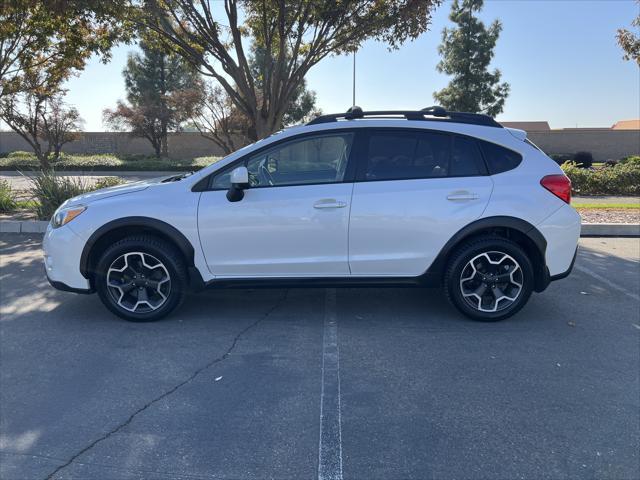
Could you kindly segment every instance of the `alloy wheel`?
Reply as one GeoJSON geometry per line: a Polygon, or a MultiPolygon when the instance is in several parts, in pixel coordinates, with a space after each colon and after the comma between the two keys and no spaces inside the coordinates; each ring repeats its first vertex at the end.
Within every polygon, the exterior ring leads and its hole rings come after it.
{"type": "Polygon", "coordinates": [[[168,270],[162,262],[150,254],[142,252],[128,252],[118,257],[111,263],[106,276],[106,280],[109,294],[118,306],[130,312],[139,313],[147,313],[157,310],[167,301],[171,288],[171,280],[168,270]]]}
{"type": "Polygon", "coordinates": [[[518,262],[511,256],[503,252],[489,251],[474,256],[465,266],[462,270],[459,283],[461,292],[464,299],[472,308],[482,312],[495,312],[504,310],[513,304],[518,298],[523,290],[523,272],[518,262]]]}

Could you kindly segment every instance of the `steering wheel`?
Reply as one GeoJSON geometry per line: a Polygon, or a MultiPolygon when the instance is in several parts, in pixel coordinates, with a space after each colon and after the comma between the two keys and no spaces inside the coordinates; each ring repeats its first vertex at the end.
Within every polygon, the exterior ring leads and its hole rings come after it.
{"type": "Polygon", "coordinates": [[[273,177],[269,171],[268,166],[267,168],[268,157],[266,158],[260,162],[259,169],[259,173],[261,178],[272,187],[274,185],[274,181],[273,177]]]}

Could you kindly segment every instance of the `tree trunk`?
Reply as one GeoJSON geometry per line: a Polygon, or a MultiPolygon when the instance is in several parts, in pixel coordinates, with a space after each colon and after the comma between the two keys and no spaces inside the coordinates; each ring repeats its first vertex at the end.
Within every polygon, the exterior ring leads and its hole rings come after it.
{"type": "Polygon", "coordinates": [[[49,152],[44,152],[39,148],[35,148],[35,153],[40,163],[41,170],[49,170],[51,169],[51,165],[49,161],[49,152]]]}
{"type": "Polygon", "coordinates": [[[161,136],[160,140],[161,146],[161,155],[164,157],[168,157],[168,140],[167,123],[163,121],[161,127],[161,136]]]}

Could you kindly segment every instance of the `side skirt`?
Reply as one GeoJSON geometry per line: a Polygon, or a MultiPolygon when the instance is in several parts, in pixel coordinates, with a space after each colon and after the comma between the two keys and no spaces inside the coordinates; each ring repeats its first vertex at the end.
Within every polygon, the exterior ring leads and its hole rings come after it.
{"type": "Polygon", "coordinates": [[[286,288],[337,288],[341,287],[348,288],[377,287],[438,287],[440,284],[439,277],[429,274],[416,277],[329,277],[320,278],[296,277],[247,278],[229,279],[212,279],[204,285],[208,288],[286,288]]]}

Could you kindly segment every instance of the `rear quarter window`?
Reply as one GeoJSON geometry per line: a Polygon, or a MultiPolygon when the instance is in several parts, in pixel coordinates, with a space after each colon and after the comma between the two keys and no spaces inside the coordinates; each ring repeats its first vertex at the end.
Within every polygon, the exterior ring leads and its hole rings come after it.
{"type": "Polygon", "coordinates": [[[481,141],[480,144],[489,172],[492,175],[508,171],[516,168],[522,162],[522,156],[518,153],[514,151],[492,143],[481,141]]]}

